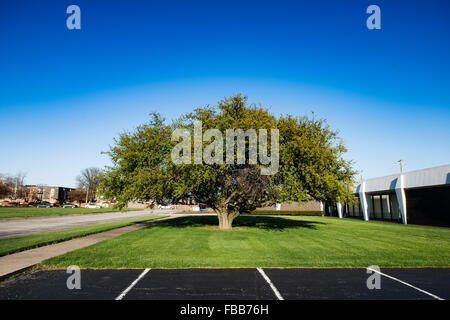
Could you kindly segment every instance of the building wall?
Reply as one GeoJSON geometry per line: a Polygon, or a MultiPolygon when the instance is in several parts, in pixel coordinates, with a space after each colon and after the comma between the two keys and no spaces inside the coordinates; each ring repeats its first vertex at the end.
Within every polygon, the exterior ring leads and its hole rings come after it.
{"type": "Polygon", "coordinates": [[[67,195],[70,190],[74,190],[72,188],[68,188],[55,186],[45,186],[27,185],[22,187],[22,198],[17,200],[20,202],[28,202],[43,201],[47,201],[53,203],[58,202],[62,202],[67,199],[67,195]]]}
{"type": "Polygon", "coordinates": [[[408,224],[414,224],[440,226],[450,227],[450,186],[441,186],[439,187],[405,189],[406,197],[408,224]]]}
{"type": "Polygon", "coordinates": [[[365,220],[378,219],[396,221],[413,224],[444,226],[450,227],[450,165],[445,165],[376,178],[364,180],[354,188],[354,192],[360,199],[365,220]]]}
{"type": "MultiPolygon", "coordinates": [[[[311,201],[303,202],[302,203],[294,202],[290,203],[286,202],[281,203],[281,207],[280,210],[299,211],[321,211],[320,201],[312,200],[311,201]]],[[[276,205],[272,205],[274,206],[268,206],[259,208],[256,210],[276,210],[276,205]]]]}

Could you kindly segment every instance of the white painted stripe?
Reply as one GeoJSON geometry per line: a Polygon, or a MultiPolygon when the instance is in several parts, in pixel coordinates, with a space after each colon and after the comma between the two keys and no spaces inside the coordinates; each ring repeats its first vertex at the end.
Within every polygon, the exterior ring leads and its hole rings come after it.
{"type": "Polygon", "coordinates": [[[405,285],[415,289],[438,300],[444,300],[444,299],[431,293],[414,286],[408,283],[396,278],[383,273],[378,271],[371,268],[368,268],[366,269],[377,273],[391,279],[401,283],[405,285]]]}
{"type": "Polygon", "coordinates": [[[281,295],[277,288],[275,286],[270,279],[263,270],[264,269],[258,268],[257,269],[262,276],[270,286],[274,293],[278,299],[279,300],[284,300],[284,299],[281,295]]]}
{"type": "Polygon", "coordinates": [[[122,300],[129,291],[147,274],[150,270],[151,269],[147,268],[138,276],[138,278],[133,281],[119,296],[114,299],[116,300],[122,300]]]}

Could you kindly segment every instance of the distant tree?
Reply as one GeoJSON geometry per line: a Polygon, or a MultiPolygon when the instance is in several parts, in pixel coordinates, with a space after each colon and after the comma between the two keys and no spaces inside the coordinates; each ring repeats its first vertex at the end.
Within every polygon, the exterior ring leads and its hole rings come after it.
{"type": "Polygon", "coordinates": [[[17,198],[21,198],[24,196],[23,193],[23,187],[25,183],[26,173],[19,171],[13,178],[15,183],[14,190],[16,199],[17,198]]]}
{"type": "Polygon", "coordinates": [[[10,190],[8,194],[7,195],[14,199],[23,197],[23,188],[26,175],[27,174],[20,171],[15,175],[11,175],[7,174],[1,175],[2,177],[1,179],[5,187],[10,190]]]}
{"type": "Polygon", "coordinates": [[[3,198],[8,197],[11,195],[12,191],[4,179],[2,174],[0,174],[0,197],[3,198]]]}
{"type": "Polygon", "coordinates": [[[100,169],[93,167],[83,169],[76,179],[78,184],[78,188],[86,192],[86,197],[85,199],[86,203],[91,200],[95,199],[95,196],[100,183],[100,173],[101,173],[100,169]]]}
{"type": "MultiPolygon", "coordinates": [[[[185,198],[193,198],[199,203],[205,203],[217,213],[220,229],[231,229],[233,220],[240,214],[251,211],[259,207],[285,201],[295,201],[300,202],[312,199],[330,202],[353,202],[353,197],[350,191],[355,173],[351,161],[345,160],[343,156],[347,150],[336,132],[330,128],[324,119],[320,119],[287,115],[276,117],[260,106],[247,104],[247,98],[239,94],[220,101],[217,107],[208,106],[196,109],[168,125],[159,114],[153,112],[150,122],[136,128],[134,132],[122,133],[108,152],[114,166],[107,168],[102,176],[101,188],[105,196],[117,196],[117,205],[124,207],[129,200],[143,198],[155,199],[159,204],[167,199],[174,201],[185,198]],[[171,156],[172,150],[179,143],[172,140],[172,134],[175,129],[181,129],[181,134],[192,135],[199,120],[202,124],[202,130],[217,129],[222,132],[228,129],[279,129],[279,160],[277,171],[271,175],[262,175],[262,169],[267,165],[244,163],[234,160],[230,163],[211,163],[195,164],[195,141],[194,152],[186,151],[186,156],[190,163],[173,163],[171,156]]],[[[208,141],[203,140],[202,147],[226,145],[225,135],[219,135],[208,141]]],[[[226,148],[210,148],[218,159],[226,159],[226,148]]],[[[249,154],[248,141],[244,139],[246,160],[249,154]]],[[[270,140],[267,149],[271,151],[270,140]]],[[[261,156],[260,148],[257,155],[261,156]]]]}

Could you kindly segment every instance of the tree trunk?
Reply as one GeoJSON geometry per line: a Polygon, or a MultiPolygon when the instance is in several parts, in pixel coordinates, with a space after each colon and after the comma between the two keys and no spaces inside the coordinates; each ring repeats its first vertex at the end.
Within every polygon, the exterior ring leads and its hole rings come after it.
{"type": "Polygon", "coordinates": [[[219,229],[224,230],[231,230],[233,221],[236,217],[238,215],[232,214],[234,213],[229,213],[226,211],[219,211],[217,213],[219,221],[219,229]]]}

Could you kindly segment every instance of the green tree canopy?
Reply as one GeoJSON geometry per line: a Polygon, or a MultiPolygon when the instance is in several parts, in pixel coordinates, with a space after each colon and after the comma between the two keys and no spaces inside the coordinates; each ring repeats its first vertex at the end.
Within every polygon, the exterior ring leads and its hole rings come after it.
{"type": "Polygon", "coordinates": [[[109,152],[113,165],[102,174],[102,193],[108,197],[116,197],[118,206],[124,206],[131,199],[151,199],[158,203],[172,202],[189,197],[212,208],[218,215],[220,228],[229,229],[238,215],[260,207],[286,201],[302,202],[312,199],[330,202],[352,202],[351,189],[355,172],[352,168],[352,162],[343,158],[346,149],[336,131],[332,130],[324,119],[318,119],[314,117],[283,115],[277,118],[261,105],[247,104],[247,97],[238,94],[218,102],[218,106],[208,106],[196,109],[169,124],[158,113],[152,113],[150,121],[138,127],[134,131],[122,133],[115,141],[109,152]],[[230,163],[226,155],[227,143],[237,142],[232,147],[233,154],[239,154],[237,138],[228,139],[227,130],[241,129],[244,134],[248,134],[243,141],[244,164],[235,156],[230,163]],[[260,142],[257,149],[251,149],[251,128],[256,130],[255,141],[261,142],[263,128],[267,133],[267,155],[260,142]],[[179,151],[185,162],[174,163],[172,150],[179,151]],[[199,124],[203,134],[200,142],[192,136],[199,124]],[[195,143],[200,143],[203,159],[198,160],[195,143]],[[189,148],[178,150],[181,139],[187,141],[189,148]],[[208,129],[216,129],[224,134],[207,135],[208,129]],[[278,137],[270,135],[276,128],[279,136],[279,147],[277,148],[278,137]],[[252,151],[260,161],[251,163],[252,151]],[[216,161],[206,162],[206,155],[211,155],[216,161]],[[275,169],[269,175],[261,170],[269,168],[275,169]],[[264,155],[272,162],[261,161],[264,155]],[[172,137],[177,128],[180,135],[172,137]]]}

